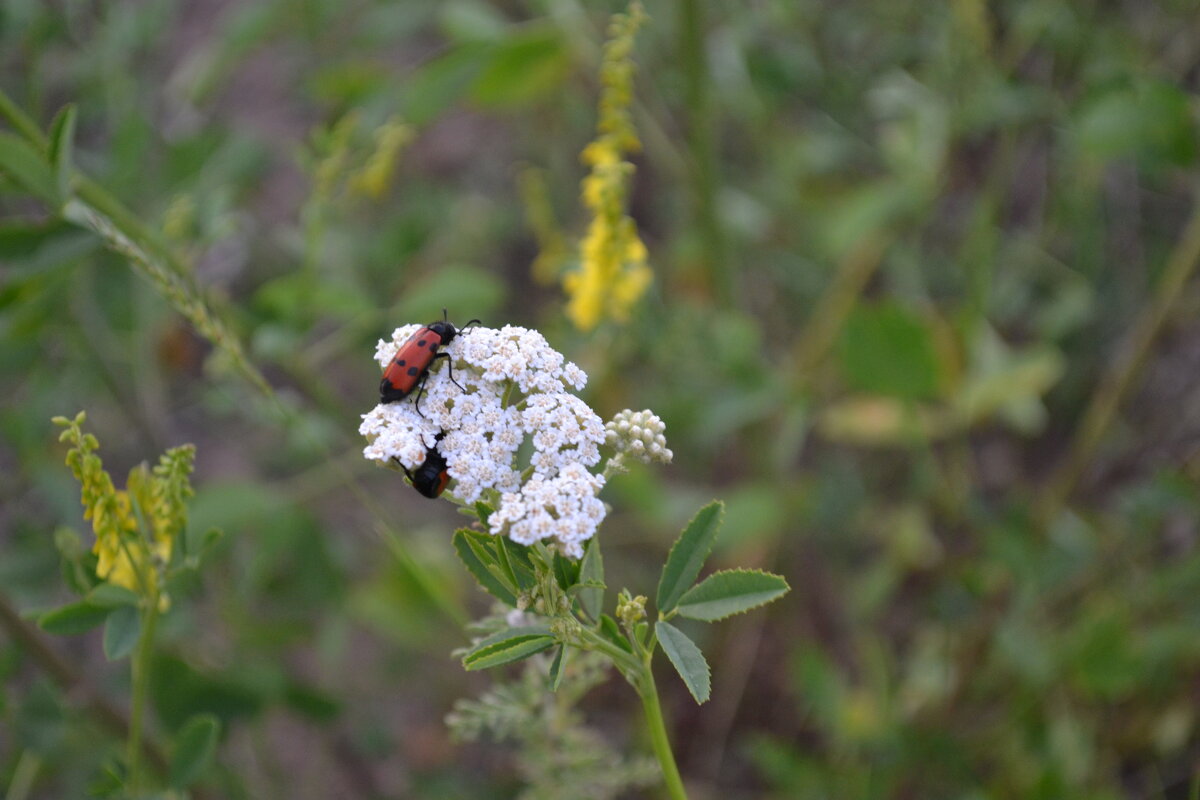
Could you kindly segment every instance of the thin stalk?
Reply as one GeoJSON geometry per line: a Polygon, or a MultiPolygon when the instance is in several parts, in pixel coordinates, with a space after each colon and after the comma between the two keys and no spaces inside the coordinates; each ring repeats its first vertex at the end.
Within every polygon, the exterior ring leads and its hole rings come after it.
{"type": "Polygon", "coordinates": [[[711,112],[708,89],[708,74],[704,38],[704,12],[701,0],[680,0],[680,50],[685,83],[684,91],[685,103],[689,113],[688,138],[695,195],[696,218],[705,246],[705,262],[708,268],[711,287],[724,304],[729,305],[734,301],[734,282],[730,279],[733,271],[727,261],[724,232],[717,209],[718,169],[716,141],[714,137],[715,121],[711,112]]]}
{"type": "Polygon", "coordinates": [[[153,643],[159,614],[157,591],[148,598],[149,605],[143,616],[142,628],[134,658],[131,664],[132,680],[132,704],[127,755],[128,771],[128,788],[135,794],[140,788],[143,721],[150,683],[151,659],[153,652],[153,643]]]}
{"type": "Polygon", "coordinates": [[[811,378],[811,372],[831,349],[842,327],[869,281],[880,264],[887,246],[887,236],[873,235],[848,252],[838,266],[835,276],[821,297],[815,310],[798,337],[794,349],[794,372],[799,382],[806,383],[811,378]]]}
{"type": "Polygon", "coordinates": [[[658,695],[649,662],[644,664],[644,672],[639,687],[639,695],[641,699],[653,748],[661,767],[669,797],[673,800],[687,800],[686,792],[670,745],[658,695]]]}
{"type": "Polygon", "coordinates": [[[1152,300],[1137,319],[1122,343],[1112,369],[1096,389],[1070,445],[1068,455],[1051,476],[1037,506],[1036,517],[1042,525],[1048,524],[1074,488],[1114,419],[1122,401],[1147,358],[1151,347],[1183,293],[1183,288],[1200,264],[1200,202],[1198,202],[1188,223],[1171,253],[1157,286],[1152,300]]]}

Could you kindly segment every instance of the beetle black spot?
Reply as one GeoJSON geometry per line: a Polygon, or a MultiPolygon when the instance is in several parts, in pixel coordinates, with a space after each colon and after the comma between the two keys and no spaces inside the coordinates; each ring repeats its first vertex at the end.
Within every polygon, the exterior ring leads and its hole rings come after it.
{"type": "Polygon", "coordinates": [[[418,367],[411,367],[407,370],[407,374],[411,376],[416,376],[419,372],[418,367]]]}
{"type": "Polygon", "coordinates": [[[396,364],[400,366],[405,366],[406,364],[406,360],[402,359],[396,359],[396,364]]]}
{"type": "Polygon", "coordinates": [[[428,340],[422,339],[418,341],[418,346],[421,347],[426,346],[426,341],[428,340]]]}

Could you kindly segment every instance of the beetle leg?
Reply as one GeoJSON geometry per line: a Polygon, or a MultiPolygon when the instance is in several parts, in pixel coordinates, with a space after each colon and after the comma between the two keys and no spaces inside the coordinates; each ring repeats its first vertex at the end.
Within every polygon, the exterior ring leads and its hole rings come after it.
{"type": "Polygon", "coordinates": [[[410,484],[413,480],[413,477],[408,469],[396,456],[392,456],[392,460],[396,462],[396,464],[400,466],[406,476],[410,480],[410,484]]]}
{"type": "Polygon", "coordinates": [[[427,369],[421,379],[418,393],[414,405],[419,416],[424,417],[423,413],[419,410],[419,402],[425,391],[425,387],[429,376],[428,370],[427,369]]]}

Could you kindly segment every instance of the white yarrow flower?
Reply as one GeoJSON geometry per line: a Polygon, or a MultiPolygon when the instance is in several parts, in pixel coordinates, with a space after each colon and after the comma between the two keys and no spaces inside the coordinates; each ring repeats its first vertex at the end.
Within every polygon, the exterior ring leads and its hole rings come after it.
{"type": "MultiPolygon", "coordinates": [[[[524,544],[547,540],[568,556],[578,558],[607,513],[598,496],[605,479],[587,470],[600,461],[599,445],[604,444],[607,430],[595,412],[570,391],[582,389],[588,376],[553,349],[539,332],[515,326],[499,328],[472,327],[456,336],[442,351],[450,357],[433,363],[417,413],[416,392],[399,402],[379,405],[364,416],[359,430],[368,440],[363,456],[386,466],[398,462],[410,471],[422,465],[430,448],[435,447],[445,459],[454,497],[467,505],[486,497],[496,508],[488,521],[491,532],[524,544]],[[528,439],[534,448],[527,465],[517,464],[518,452],[528,439]],[[524,465],[529,479],[522,482],[524,465]]],[[[390,339],[378,342],[375,358],[384,370],[397,351],[421,326],[408,325],[395,329],[390,339]]]]}

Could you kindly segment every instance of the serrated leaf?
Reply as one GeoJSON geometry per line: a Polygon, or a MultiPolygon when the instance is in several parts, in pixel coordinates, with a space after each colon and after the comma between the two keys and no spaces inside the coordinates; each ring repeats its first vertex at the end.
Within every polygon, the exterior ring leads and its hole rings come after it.
{"type": "Polygon", "coordinates": [[[552,691],[557,691],[561,683],[564,671],[564,665],[566,646],[564,645],[559,647],[549,671],[550,687],[552,691]]]}
{"type": "Polygon", "coordinates": [[[467,529],[459,529],[453,536],[452,543],[460,560],[483,589],[510,607],[516,607],[516,595],[510,588],[505,586],[487,567],[487,563],[496,563],[494,555],[488,552],[487,548],[474,540],[474,532],[467,529]]]}
{"type": "Polygon", "coordinates": [[[682,616],[703,621],[714,621],[738,614],[773,601],[787,592],[790,588],[782,576],[755,570],[728,570],[714,573],[688,591],[681,598],[675,610],[682,616]]]}
{"type": "Polygon", "coordinates": [[[216,749],[220,728],[219,720],[213,714],[202,714],[191,717],[176,738],[170,761],[169,778],[171,786],[177,789],[185,788],[201,776],[211,762],[216,749]]]}
{"type": "Polygon", "coordinates": [[[85,600],[94,605],[107,608],[136,605],[140,599],[137,594],[125,587],[109,583],[102,583],[92,588],[85,600]]]}
{"type": "Polygon", "coordinates": [[[50,633],[60,635],[70,635],[85,632],[103,623],[111,610],[86,601],[78,601],[44,613],[39,619],[38,624],[44,630],[50,633]]]}
{"type": "Polygon", "coordinates": [[[699,648],[683,632],[666,622],[659,621],[655,628],[658,639],[664,651],[696,701],[702,704],[708,700],[711,692],[710,670],[708,664],[699,648]]]}
{"type": "Polygon", "coordinates": [[[488,637],[480,642],[463,657],[462,662],[467,671],[487,669],[516,661],[551,647],[556,643],[547,626],[537,625],[510,628],[488,637]]]}
{"type": "Polygon", "coordinates": [[[604,580],[604,565],[599,544],[594,538],[588,542],[583,558],[580,563],[578,578],[578,583],[586,587],[579,591],[578,596],[581,608],[588,617],[593,620],[599,620],[603,607],[605,587],[604,580]]]}
{"type": "Polygon", "coordinates": [[[714,501],[699,510],[683,531],[671,549],[663,569],[656,595],[656,604],[660,614],[665,614],[674,609],[680,597],[693,584],[710,552],[719,529],[724,506],[720,501],[714,501]]]}
{"type": "Polygon", "coordinates": [[[76,110],[74,105],[67,105],[56,116],[52,124],[49,141],[49,158],[54,171],[54,175],[59,196],[64,197],[69,196],[70,176],[73,170],[73,152],[76,121],[76,110]]]}
{"type": "Polygon", "coordinates": [[[137,607],[125,605],[112,610],[106,619],[103,637],[103,650],[106,658],[110,661],[122,659],[131,653],[137,645],[141,631],[141,619],[137,607]]]}
{"type": "Polygon", "coordinates": [[[10,177],[25,190],[57,208],[60,204],[55,175],[41,154],[29,144],[12,134],[0,131],[0,171],[10,177]]]}

